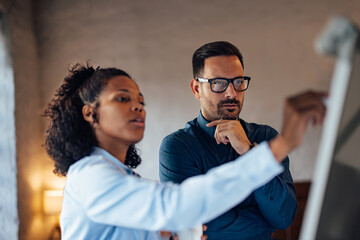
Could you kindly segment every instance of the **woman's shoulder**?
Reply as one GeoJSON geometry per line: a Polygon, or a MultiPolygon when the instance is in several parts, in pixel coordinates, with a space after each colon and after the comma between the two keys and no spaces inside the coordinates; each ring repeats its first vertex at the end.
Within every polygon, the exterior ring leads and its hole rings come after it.
{"type": "Polygon", "coordinates": [[[88,156],[82,158],[70,166],[67,176],[69,178],[72,176],[81,176],[82,178],[87,177],[95,177],[103,174],[104,173],[110,174],[111,173],[122,174],[126,174],[126,170],[122,167],[120,162],[116,163],[117,159],[109,159],[102,151],[98,149],[94,149],[94,151],[88,156]]]}

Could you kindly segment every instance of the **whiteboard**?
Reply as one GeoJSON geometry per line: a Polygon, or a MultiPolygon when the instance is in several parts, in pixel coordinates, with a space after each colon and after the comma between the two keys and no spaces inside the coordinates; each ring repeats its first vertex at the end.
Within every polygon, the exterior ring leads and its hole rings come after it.
{"type": "Polygon", "coordinates": [[[332,19],[316,42],[316,48],[319,52],[337,57],[327,104],[328,108],[313,176],[312,184],[300,234],[300,240],[324,239],[328,240],[337,239],[359,239],[360,217],[360,50],[359,31],[355,24],[343,17],[337,17],[332,19]]]}

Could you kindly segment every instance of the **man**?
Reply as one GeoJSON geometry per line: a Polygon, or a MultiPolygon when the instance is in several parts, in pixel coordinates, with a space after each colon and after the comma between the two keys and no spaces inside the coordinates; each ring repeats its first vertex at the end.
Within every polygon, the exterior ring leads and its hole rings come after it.
{"type": "MultiPolygon", "coordinates": [[[[169,181],[179,183],[192,176],[203,174],[212,168],[231,161],[244,154],[259,143],[273,139],[279,134],[274,129],[268,126],[245,122],[239,115],[243,106],[245,91],[249,87],[250,77],[244,76],[244,67],[242,55],[235,46],[227,42],[213,42],[204,45],[195,51],[192,61],[193,67],[193,78],[190,85],[194,95],[200,102],[201,110],[197,118],[187,123],[184,129],[179,130],[164,138],[160,148],[160,181],[169,181]]],[[[254,191],[247,199],[224,214],[207,223],[208,240],[253,239],[271,239],[271,233],[278,229],[284,229],[290,226],[295,216],[297,205],[292,177],[289,168],[289,160],[287,156],[282,163],[284,171],[267,184],[254,191]]]]}

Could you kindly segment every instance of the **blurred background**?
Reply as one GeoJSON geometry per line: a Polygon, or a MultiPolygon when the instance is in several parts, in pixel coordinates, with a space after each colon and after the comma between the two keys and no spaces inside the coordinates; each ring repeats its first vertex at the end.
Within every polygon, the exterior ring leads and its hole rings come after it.
{"type": "MultiPolygon", "coordinates": [[[[245,74],[253,78],[246,93],[244,107],[240,115],[245,121],[267,124],[281,131],[283,101],[285,97],[306,89],[329,90],[335,59],[317,55],[313,47],[314,40],[330,18],[336,15],[345,15],[360,24],[360,0],[304,0],[300,1],[290,0],[152,0],[0,0],[0,107],[1,136],[0,141],[0,224],[2,228],[0,239],[48,239],[51,235],[56,238],[52,231],[56,228],[59,209],[56,204],[61,197],[57,191],[63,189],[65,178],[56,176],[52,173],[53,165],[43,146],[46,123],[41,117],[44,108],[67,73],[68,67],[78,62],[104,67],[116,67],[127,71],[139,85],[145,97],[147,115],[145,137],[138,145],[143,161],[136,171],[145,178],[158,180],[158,150],[163,137],[182,127],[199,114],[199,103],[193,96],[189,85],[192,78],[191,58],[194,51],[203,44],[219,40],[229,41],[238,47],[244,56],[245,74]]],[[[321,133],[321,127],[311,128],[307,132],[302,146],[290,155],[291,172],[296,183],[310,183],[321,133]]]]}

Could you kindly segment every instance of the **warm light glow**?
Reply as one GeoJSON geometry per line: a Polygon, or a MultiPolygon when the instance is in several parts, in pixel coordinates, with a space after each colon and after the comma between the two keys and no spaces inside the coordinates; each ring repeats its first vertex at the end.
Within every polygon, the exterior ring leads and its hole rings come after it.
{"type": "Polygon", "coordinates": [[[45,190],[43,194],[43,209],[45,214],[51,215],[55,215],[60,213],[61,211],[63,194],[63,190],[45,190]]]}
{"type": "Polygon", "coordinates": [[[43,184],[42,180],[42,176],[40,171],[37,170],[39,169],[33,168],[34,171],[30,174],[26,175],[23,173],[25,175],[30,186],[32,191],[41,191],[42,185],[43,184]]]}

